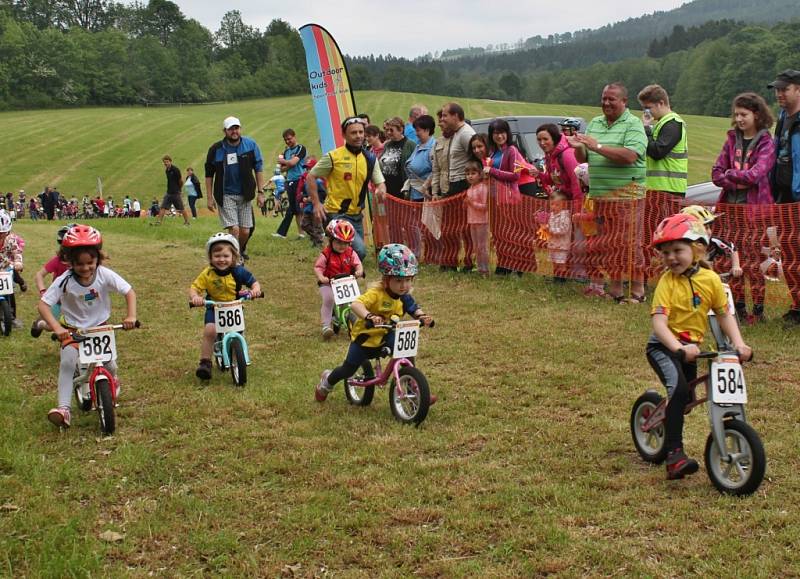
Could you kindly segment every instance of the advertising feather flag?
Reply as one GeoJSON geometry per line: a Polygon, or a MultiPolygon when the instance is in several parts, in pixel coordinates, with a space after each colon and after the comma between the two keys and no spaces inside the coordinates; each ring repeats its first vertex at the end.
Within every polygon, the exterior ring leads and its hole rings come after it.
{"type": "Polygon", "coordinates": [[[319,132],[321,149],[323,154],[342,145],[343,141],[340,126],[344,119],[357,113],[346,66],[338,45],[327,30],[316,24],[307,24],[299,29],[306,56],[307,67],[313,105],[319,132]]]}

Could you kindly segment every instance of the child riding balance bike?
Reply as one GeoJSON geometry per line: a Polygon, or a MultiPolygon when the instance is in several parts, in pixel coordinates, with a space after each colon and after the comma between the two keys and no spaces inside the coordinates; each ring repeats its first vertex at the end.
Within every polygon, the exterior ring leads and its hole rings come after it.
{"type": "Polygon", "coordinates": [[[740,362],[751,358],[753,350],[743,341],[719,276],[707,267],[703,259],[709,239],[702,222],[692,215],[678,214],[664,219],[653,234],[653,244],[660,252],[667,270],[660,278],[653,297],[652,314],[653,333],[647,343],[646,354],[650,364],[667,390],[668,402],[653,392],[647,392],[636,401],[631,416],[631,431],[639,454],[648,461],[659,463],[666,458],[667,479],[680,479],[697,471],[700,465],[684,453],[682,436],[685,412],[706,400],[696,400],[695,386],[707,382],[713,433],[706,447],[706,459],[709,475],[718,489],[733,494],[752,492],[747,482],[750,478],[758,485],[763,474],[763,467],[748,460],[737,463],[743,453],[739,451],[746,446],[758,462],[763,462],[763,449],[756,437],[753,443],[740,444],[741,440],[731,433],[751,428],[743,422],[744,413],[733,403],[725,411],[716,409],[727,405],[712,391],[723,381],[722,389],[743,387],[740,362]],[[708,316],[713,311],[712,329],[721,352],[701,353],[700,348],[709,325],[708,316]],[[711,375],[697,378],[697,358],[719,357],[722,363],[712,369],[711,375]],[[741,475],[731,482],[731,469],[720,468],[726,461],[741,475]],[[733,449],[726,442],[732,437],[733,449]]]}
{"type": "Polygon", "coordinates": [[[382,276],[381,281],[373,285],[351,304],[352,313],[357,317],[351,331],[351,341],[345,361],[336,369],[323,371],[315,390],[315,399],[323,403],[337,382],[352,378],[360,367],[364,369],[366,380],[356,380],[347,383],[348,398],[353,404],[366,405],[371,402],[374,385],[382,385],[393,379],[391,392],[392,412],[399,421],[419,424],[424,420],[429,406],[436,402],[436,397],[430,394],[426,379],[413,365],[412,358],[401,355],[407,345],[411,351],[416,351],[416,338],[408,334],[408,339],[403,339],[399,353],[395,341],[400,341],[395,327],[400,327],[393,318],[399,318],[408,313],[416,321],[415,328],[419,330],[419,322],[430,328],[434,322],[432,317],[424,312],[411,295],[414,278],[418,271],[417,259],[407,247],[401,244],[390,244],[382,248],[378,256],[378,268],[382,276]],[[370,380],[374,373],[368,360],[393,353],[393,357],[383,374],[377,378],[370,380]],[[355,381],[366,387],[364,396],[360,398],[353,395],[352,390],[355,381]]]}

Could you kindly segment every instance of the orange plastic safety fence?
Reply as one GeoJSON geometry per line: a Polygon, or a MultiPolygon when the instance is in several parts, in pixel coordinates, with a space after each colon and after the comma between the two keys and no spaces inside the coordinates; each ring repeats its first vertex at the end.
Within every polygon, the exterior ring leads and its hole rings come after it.
{"type": "MultiPolygon", "coordinates": [[[[653,284],[663,270],[660,260],[650,244],[653,232],[662,219],[679,211],[688,202],[667,193],[649,191],[644,199],[588,200],[582,203],[549,201],[520,195],[513,186],[491,179],[489,206],[491,241],[496,266],[516,271],[537,272],[568,277],[597,279],[650,280],[653,284]]],[[[776,275],[775,262],[779,260],[795,307],[800,305],[800,203],[762,206],[721,204],[710,207],[719,215],[711,227],[713,236],[734,244],[738,251],[743,275],[730,281],[736,300],[744,301],[747,297],[763,304],[766,281],[776,275]],[[762,267],[770,266],[765,276],[762,267]]],[[[416,253],[422,262],[446,266],[472,266],[474,253],[467,218],[464,193],[438,201],[421,203],[387,197],[383,203],[373,202],[373,227],[377,247],[389,242],[405,243],[416,253]]],[[[722,259],[714,266],[722,273],[730,271],[731,259],[722,259]]]]}

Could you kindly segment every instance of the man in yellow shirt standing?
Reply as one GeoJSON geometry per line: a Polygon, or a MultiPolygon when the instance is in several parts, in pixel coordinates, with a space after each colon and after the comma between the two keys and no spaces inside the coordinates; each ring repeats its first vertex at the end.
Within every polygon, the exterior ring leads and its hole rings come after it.
{"type": "Polygon", "coordinates": [[[363,214],[370,180],[376,186],[375,193],[378,197],[385,195],[386,191],[383,175],[374,155],[363,149],[365,130],[365,121],[360,117],[349,117],[342,124],[342,131],[346,144],[325,154],[310,172],[311,178],[306,180],[306,187],[314,209],[314,220],[324,226],[332,219],[345,219],[355,227],[356,234],[352,247],[363,261],[366,254],[364,241],[363,214]],[[320,202],[315,177],[326,179],[328,190],[324,204],[320,202]]]}

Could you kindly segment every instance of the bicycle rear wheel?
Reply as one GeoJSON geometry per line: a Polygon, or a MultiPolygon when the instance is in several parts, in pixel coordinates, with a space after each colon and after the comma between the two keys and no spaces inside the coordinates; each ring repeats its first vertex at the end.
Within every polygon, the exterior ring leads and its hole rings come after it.
{"type": "Polygon", "coordinates": [[[362,363],[361,368],[362,372],[347,380],[345,384],[345,394],[347,399],[350,404],[358,406],[367,406],[371,404],[374,396],[374,386],[360,387],[351,385],[351,380],[365,381],[374,378],[375,374],[370,361],[367,360],[362,363]]]}

